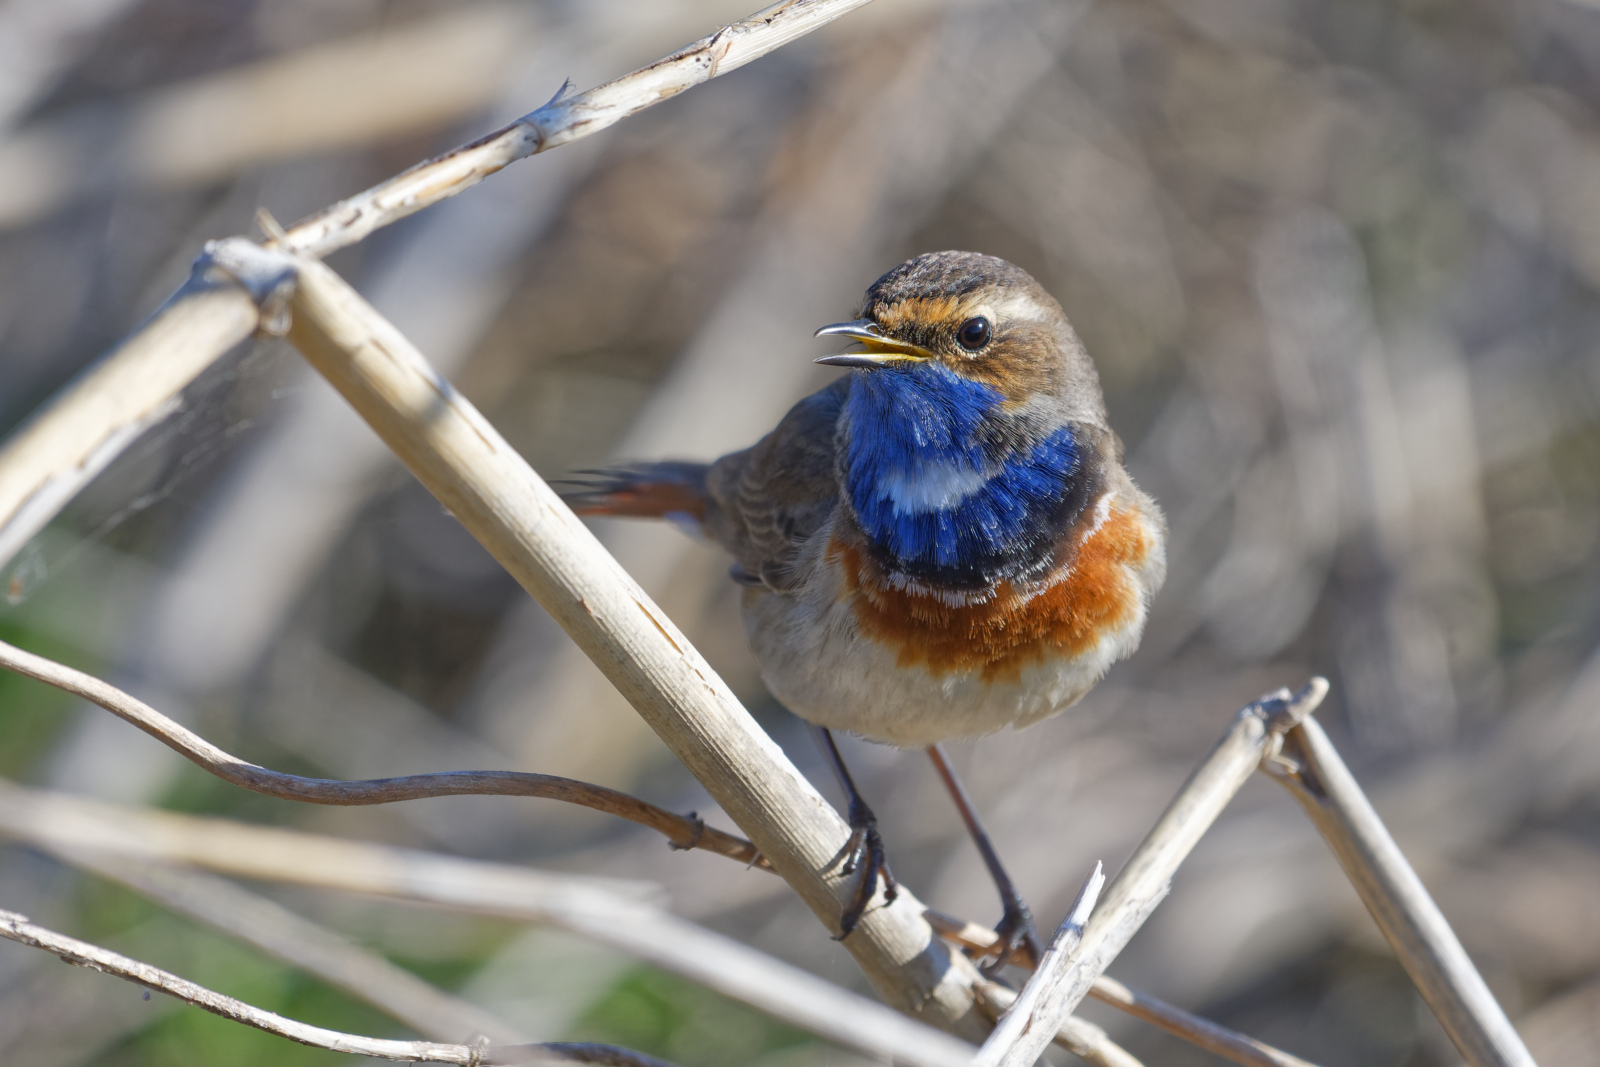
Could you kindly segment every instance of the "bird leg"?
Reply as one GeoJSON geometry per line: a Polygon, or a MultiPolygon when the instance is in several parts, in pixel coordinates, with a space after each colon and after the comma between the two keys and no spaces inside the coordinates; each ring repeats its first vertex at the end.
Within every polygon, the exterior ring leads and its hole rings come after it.
{"type": "Polygon", "coordinates": [[[1022,964],[1035,965],[1042,957],[1043,951],[1030,910],[1005,869],[964,787],[955,774],[939,745],[935,743],[926,750],[953,799],[970,834],[980,853],[999,892],[1003,906],[1003,917],[995,929],[1000,938],[998,957],[983,969],[991,977],[1015,957],[1022,964]]]}
{"type": "Polygon", "coordinates": [[[856,891],[840,918],[840,932],[836,940],[843,940],[855,929],[875,894],[880,874],[884,884],[886,901],[896,900],[899,886],[888,866],[875,815],[860,794],[843,760],[833,736],[827,728],[813,725],[812,729],[819,746],[848,800],[847,817],[852,833],[846,844],[840,870],[843,875],[861,871],[856,891]]]}

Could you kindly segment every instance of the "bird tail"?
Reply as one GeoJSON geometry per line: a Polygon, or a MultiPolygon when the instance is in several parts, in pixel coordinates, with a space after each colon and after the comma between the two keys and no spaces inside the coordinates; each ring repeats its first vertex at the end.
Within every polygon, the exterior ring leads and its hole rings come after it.
{"type": "Polygon", "coordinates": [[[563,481],[563,498],[577,514],[669,519],[681,525],[699,526],[706,518],[708,499],[706,483],[709,464],[669,461],[574,472],[588,477],[563,481]]]}

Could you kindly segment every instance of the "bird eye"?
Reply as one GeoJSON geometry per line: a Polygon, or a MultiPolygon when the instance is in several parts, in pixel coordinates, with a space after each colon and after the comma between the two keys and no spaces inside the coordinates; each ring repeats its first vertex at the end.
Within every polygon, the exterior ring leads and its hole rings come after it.
{"type": "Polygon", "coordinates": [[[962,323],[957,333],[957,340],[964,349],[975,352],[983,348],[991,340],[993,332],[992,326],[987,318],[980,316],[971,318],[962,323]]]}

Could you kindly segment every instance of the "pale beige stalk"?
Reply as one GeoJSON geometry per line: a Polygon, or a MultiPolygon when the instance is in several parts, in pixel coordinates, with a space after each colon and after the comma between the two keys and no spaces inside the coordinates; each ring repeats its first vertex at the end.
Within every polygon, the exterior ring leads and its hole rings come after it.
{"type": "Polygon", "coordinates": [[[1309,719],[1285,735],[1282,758],[1265,763],[1262,768],[1288,788],[1308,814],[1427,1003],[1470,1067],[1535,1067],[1534,1060],[1427,891],[1320,726],[1309,719]]]}

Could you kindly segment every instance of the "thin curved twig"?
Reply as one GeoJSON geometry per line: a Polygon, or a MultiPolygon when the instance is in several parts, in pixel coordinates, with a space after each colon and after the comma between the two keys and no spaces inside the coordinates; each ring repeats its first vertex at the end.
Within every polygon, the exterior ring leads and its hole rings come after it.
{"type": "Polygon", "coordinates": [[[0,641],[0,666],[89,700],[140,729],[218,778],[255,792],[284,799],[328,805],[357,806],[453,795],[490,795],[523,796],[559,800],[615,815],[662,833],[675,849],[710,851],[751,865],[771,869],[753,844],[741,838],[707,826],[698,816],[676,814],[627,794],[601,786],[556,776],[514,771],[458,771],[354,781],[307,778],[274,771],[234,757],[143,702],[96,677],[0,641]]]}
{"type": "Polygon", "coordinates": [[[457,1064],[470,1067],[504,1064],[576,1062],[624,1067],[672,1067],[663,1061],[616,1046],[564,1043],[518,1045],[462,1044],[370,1038],[317,1027],[292,1020],[224,995],[153,966],[31,923],[26,916],[0,909],[0,937],[49,952],[66,962],[119,977],[228,1019],[313,1047],[397,1061],[457,1064]]]}
{"type": "Polygon", "coordinates": [[[731,71],[864,5],[869,0],[784,0],[734,22],[642,68],[584,92],[573,93],[567,82],[548,103],[507,125],[453,151],[420,163],[380,184],[319,211],[289,227],[277,244],[289,251],[318,258],[359,241],[374,231],[468,188],[511,163],[595,133],[683,91],[731,71]]]}

